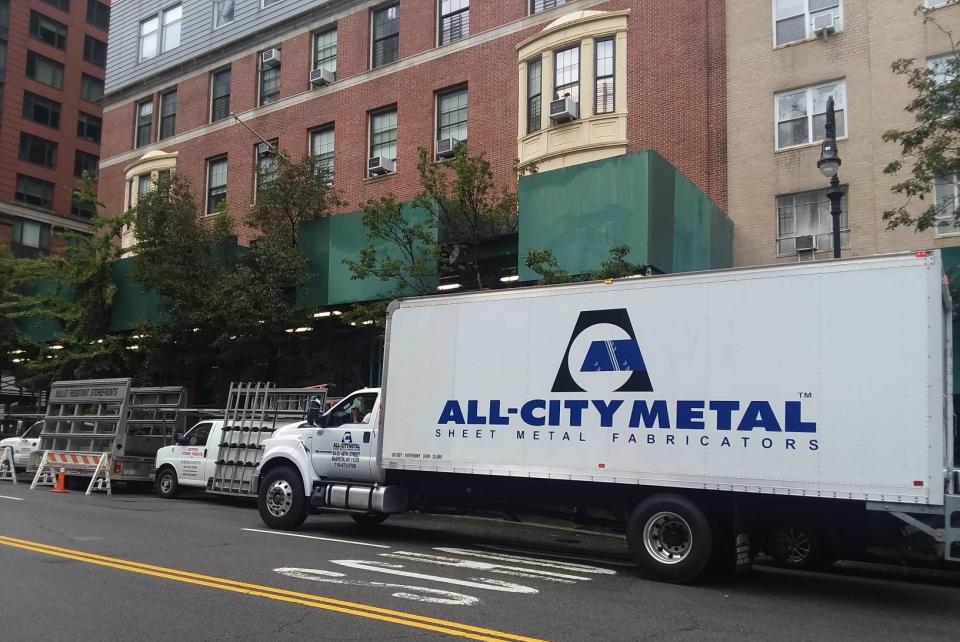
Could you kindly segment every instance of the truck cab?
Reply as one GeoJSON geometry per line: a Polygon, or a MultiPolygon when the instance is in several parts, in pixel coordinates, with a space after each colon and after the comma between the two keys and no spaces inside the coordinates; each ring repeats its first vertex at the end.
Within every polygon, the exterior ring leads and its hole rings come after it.
{"type": "Polygon", "coordinates": [[[203,488],[207,486],[207,481],[213,474],[216,463],[217,449],[222,440],[224,420],[205,420],[196,424],[183,435],[178,437],[175,444],[159,449],[156,456],[156,483],[158,494],[165,498],[173,498],[178,494],[181,486],[203,488]]]}
{"type": "Polygon", "coordinates": [[[350,513],[360,524],[384,520],[389,513],[402,512],[407,499],[401,487],[383,485],[385,474],[378,457],[380,432],[381,394],[380,388],[365,388],[351,393],[324,414],[310,417],[297,428],[281,432],[263,442],[264,456],[258,467],[255,483],[262,517],[276,528],[290,528],[300,524],[311,510],[350,513]]]}

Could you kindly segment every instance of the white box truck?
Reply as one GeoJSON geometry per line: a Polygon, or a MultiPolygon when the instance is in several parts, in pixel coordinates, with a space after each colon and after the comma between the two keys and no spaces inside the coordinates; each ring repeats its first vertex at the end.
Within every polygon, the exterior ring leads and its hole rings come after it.
{"type": "Polygon", "coordinates": [[[320,419],[267,442],[255,480],[262,520],[272,528],[296,528],[312,510],[348,512],[360,523],[374,524],[403,509],[484,509],[566,515],[584,523],[607,521],[623,526],[633,559],[654,579],[690,582],[713,563],[744,566],[752,553],[763,549],[785,564],[804,568],[833,559],[885,555],[938,564],[960,561],[960,501],[952,407],[951,302],[937,251],[400,300],[389,306],[386,335],[384,389],[353,393],[320,419]],[[367,424],[353,408],[371,409],[367,424]]]}

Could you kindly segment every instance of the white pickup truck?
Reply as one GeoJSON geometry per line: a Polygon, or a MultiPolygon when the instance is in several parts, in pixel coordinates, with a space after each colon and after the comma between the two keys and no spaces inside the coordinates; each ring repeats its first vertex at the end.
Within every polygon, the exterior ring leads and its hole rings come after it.
{"type": "Polygon", "coordinates": [[[0,449],[11,446],[14,465],[15,469],[23,471],[26,467],[31,454],[39,449],[40,445],[40,437],[44,425],[43,421],[37,421],[19,436],[11,437],[0,440],[0,449]]]}
{"type": "MultiPolygon", "coordinates": [[[[205,489],[211,489],[219,458],[221,452],[229,452],[229,449],[220,450],[222,446],[227,446],[224,430],[225,421],[221,419],[212,419],[198,422],[183,435],[178,437],[175,444],[158,450],[155,463],[155,477],[157,493],[163,498],[174,498],[179,494],[181,487],[205,489]]],[[[271,426],[267,426],[274,436],[281,436],[284,430],[298,428],[305,424],[302,420],[275,428],[274,432],[271,426]]]]}

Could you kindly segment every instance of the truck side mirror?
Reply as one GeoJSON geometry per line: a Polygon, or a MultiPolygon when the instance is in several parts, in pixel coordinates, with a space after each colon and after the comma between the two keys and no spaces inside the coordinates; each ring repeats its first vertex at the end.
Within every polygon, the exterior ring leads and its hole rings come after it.
{"type": "Polygon", "coordinates": [[[183,432],[177,432],[175,435],[175,441],[176,445],[182,445],[184,434],[183,432]]]}

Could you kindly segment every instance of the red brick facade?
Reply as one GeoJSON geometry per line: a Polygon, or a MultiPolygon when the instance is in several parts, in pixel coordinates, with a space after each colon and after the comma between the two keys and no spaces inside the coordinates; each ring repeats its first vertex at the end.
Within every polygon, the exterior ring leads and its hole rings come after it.
{"type": "MultiPolygon", "coordinates": [[[[256,53],[237,58],[201,61],[205,66],[231,65],[231,109],[265,139],[278,138],[281,150],[295,159],[308,152],[308,131],[319,126],[335,125],[335,186],[343,195],[350,211],[366,200],[391,192],[406,200],[417,192],[416,148],[433,146],[436,91],[460,85],[468,86],[468,128],[471,153],[485,152],[499,180],[508,181],[517,151],[518,74],[516,45],[568,11],[630,9],[628,40],[628,127],[629,151],[654,147],[722,207],[726,205],[724,38],[724,13],[722,0],[694,0],[666,5],[652,0],[615,0],[603,3],[577,2],[535,18],[525,28],[486,40],[484,31],[516,24],[527,17],[527,1],[494,2],[474,0],[470,9],[471,40],[443,48],[436,48],[437,0],[400,0],[400,62],[383,68],[384,73],[352,85],[344,82],[370,71],[369,10],[359,10],[338,20],[337,82],[326,89],[310,91],[308,80],[312,52],[311,33],[280,36],[271,44],[282,47],[281,99],[308,94],[310,99],[278,109],[273,105],[254,111],[257,94],[256,53]],[[369,112],[390,105],[398,106],[397,173],[378,178],[366,178],[369,112]]],[[[228,154],[228,208],[241,219],[253,199],[256,136],[238,124],[203,133],[209,123],[210,72],[187,72],[177,81],[178,107],[174,144],[149,146],[132,153],[136,102],[170,88],[173,84],[149,85],[142,93],[115,101],[107,98],[101,192],[108,214],[121,211],[124,204],[124,168],[149,150],[178,151],[177,172],[193,182],[199,200],[205,192],[205,159],[228,154]]]]}
{"type": "MultiPolygon", "coordinates": [[[[100,104],[80,99],[82,73],[103,81],[105,68],[84,60],[85,35],[106,43],[107,32],[87,22],[87,0],[72,0],[68,13],[40,0],[14,0],[9,3],[9,30],[0,127],[0,218],[5,218],[9,225],[0,225],[0,242],[10,245],[10,222],[13,218],[34,219],[55,227],[65,226],[83,230],[88,229],[87,218],[71,216],[72,191],[82,182],[74,176],[76,150],[95,156],[100,156],[99,144],[77,136],[78,115],[80,111],[99,118],[103,114],[100,104]],[[16,202],[15,191],[18,173],[54,184],[52,208],[37,208],[16,202]],[[55,168],[50,168],[19,159],[21,131],[57,143],[55,168]],[[59,127],[55,129],[23,117],[25,91],[60,103],[59,127]],[[64,65],[62,87],[58,89],[30,78],[26,75],[28,50],[64,65]],[[60,49],[29,35],[31,10],[67,27],[65,49],[60,49]]],[[[101,0],[102,5],[109,5],[111,0],[101,0]]]]}

